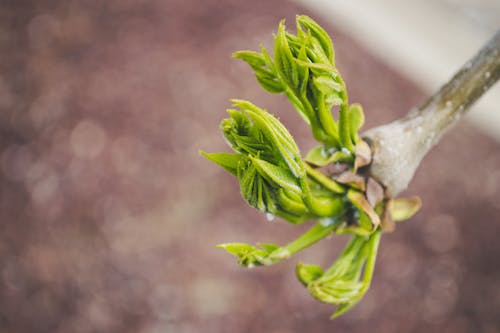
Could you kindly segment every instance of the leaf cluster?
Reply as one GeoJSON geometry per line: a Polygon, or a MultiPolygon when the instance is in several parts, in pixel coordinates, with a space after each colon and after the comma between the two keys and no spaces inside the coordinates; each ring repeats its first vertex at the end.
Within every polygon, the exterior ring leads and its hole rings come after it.
{"type": "Polygon", "coordinates": [[[233,107],[227,110],[229,117],[221,121],[221,130],[233,153],[200,153],[238,178],[242,198],[251,206],[271,216],[278,216],[293,224],[318,220],[310,229],[293,241],[283,246],[271,243],[262,243],[255,246],[243,243],[226,243],[218,246],[237,258],[240,264],[247,267],[271,265],[285,259],[332,234],[351,234],[351,239],[341,254],[327,270],[315,265],[298,264],[296,271],[298,278],[314,297],[321,301],[339,306],[334,316],[342,314],[356,305],[369,288],[374,270],[377,251],[382,232],[394,230],[394,223],[411,217],[421,207],[419,198],[393,199],[386,196],[381,185],[361,171],[371,163],[371,151],[369,145],[359,137],[359,131],[364,122],[363,110],[359,104],[349,104],[346,86],[335,65],[335,55],[332,42],[325,30],[307,16],[298,16],[296,20],[297,31],[295,35],[286,31],[284,21],[280,22],[274,40],[274,58],[262,46],[260,52],[240,51],[233,54],[234,58],[243,59],[253,70],[257,80],[264,89],[272,93],[283,93],[310,127],[314,138],[321,144],[309,151],[303,158],[292,136],[277,117],[247,101],[233,99],[233,107]],[[327,172],[330,166],[338,167],[339,171],[327,172]],[[338,110],[337,120],[333,115],[338,110]]]}
{"type": "Polygon", "coordinates": [[[355,144],[360,140],[357,134],[364,121],[363,113],[360,104],[349,106],[347,93],[345,84],[335,65],[335,55],[332,42],[326,31],[310,18],[306,16],[298,16],[296,20],[297,35],[291,34],[285,30],[284,19],[280,22],[277,33],[274,38],[274,59],[262,45],[260,52],[250,51],[240,51],[233,54],[234,58],[241,59],[249,64],[252,68],[258,81],[264,89],[272,93],[284,93],[292,104],[302,117],[310,126],[316,140],[323,143],[330,149],[339,149],[344,148],[353,154],[355,144]],[[334,119],[331,110],[334,106],[339,108],[338,120],[334,119]]]}

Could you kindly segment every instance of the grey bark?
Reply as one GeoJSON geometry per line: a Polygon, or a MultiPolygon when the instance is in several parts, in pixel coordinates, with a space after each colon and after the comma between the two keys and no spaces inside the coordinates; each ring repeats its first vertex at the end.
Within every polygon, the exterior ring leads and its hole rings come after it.
{"type": "Polygon", "coordinates": [[[493,38],[443,86],[420,107],[411,111],[403,118],[382,126],[374,128],[364,133],[363,137],[368,139],[373,152],[373,161],[370,167],[370,174],[385,186],[387,194],[392,197],[406,189],[421,161],[431,148],[437,144],[444,133],[456,124],[462,116],[478,98],[486,92],[500,77],[500,29],[493,38]]]}

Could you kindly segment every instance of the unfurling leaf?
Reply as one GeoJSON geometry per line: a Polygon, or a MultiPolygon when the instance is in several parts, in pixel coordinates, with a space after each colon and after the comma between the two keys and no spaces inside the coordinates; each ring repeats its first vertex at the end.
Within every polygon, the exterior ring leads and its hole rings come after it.
{"type": "Polygon", "coordinates": [[[365,119],[361,104],[356,103],[349,105],[349,119],[351,138],[353,142],[353,143],[357,144],[360,140],[358,133],[360,129],[364,124],[365,119]]]}
{"type": "Polygon", "coordinates": [[[233,109],[228,110],[230,118],[223,120],[221,125],[224,135],[231,146],[237,153],[202,154],[238,177],[243,198],[252,206],[258,209],[281,217],[293,223],[300,223],[313,217],[304,204],[300,179],[305,177],[305,168],[301,159],[299,150],[291,135],[277,119],[264,110],[246,101],[234,100],[234,104],[241,110],[233,109]]]}
{"type": "Polygon", "coordinates": [[[276,186],[294,192],[300,193],[301,189],[298,183],[297,179],[289,170],[275,165],[266,161],[255,158],[250,157],[250,159],[257,170],[261,176],[265,178],[269,183],[276,184],[276,186]]]}
{"type": "MultiPolygon", "coordinates": [[[[343,91],[344,87],[339,83],[334,80],[333,77],[324,75],[326,76],[313,77],[313,81],[317,89],[322,93],[326,95],[338,95],[343,91]]],[[[339,98],[339,104],[343,101],[339,98]]]]}
{"type": "Polygon", "coordinates": [[[300,264],[297,267],[296,272],[299,279],[307,288],[313,297],[326,303],[340,305],[334,315],[335,316],[346,311],[351,308],[364,296],[370,285],[373,274],[376,256],[381,234],[379,230],[367,237],[354,235],[342,253],[328,270],[324,271],[320,266],[300,264]]]}
{"type": "Polygon", "coordinates": [[[237,175],[237,171],[239,163],[244,159],[244,156],[240,154],[230,153],[207,153],[200,150],[200,154],[222,167],[227,171],[233,175],[237,175]]]}
{"type": "Polygon", "coordinates": [[[233,53],[233,58],[241,59],[250,65],[253,70],[254,70],[256,78],[261,85],[264,89],[271,93],[280,93],[284,91],[284,86],[280,80],[273,65],[268,62],[263,54],[257,52],[251,51],[240,51],[233,53]]]}
{"type": "Polygon", "coordinates": [[[293,174],[297,177],[304,177],[305,171],[300,154],[299,150],[292,136],[279,120],[264,110],[247,101],[233,99],[233,103],[240,108],[249,117],[255,128],[261,138],[261,143],[268,147],[274,151],[274,156],[266,161],[279,165],[286,165],[293,174]]]}
{"type": "Polygon", "coordinates": [[[324,54],[330,63],[334,64],[334,55],[333,44],[327,32],[321,27],[313,20],[309,17],[304,15],[299,15],[301,16],[297,16],[297,25],[298,29],[308,31],[312,37],[316,39],[320,44],[324,54]]]}
{"type": "Polygon", "coordinates": [[[259,244],[260,248],[244,243],[231,243],[221,244],[216,247],[226,250],[229,253],[237,257],[240,264],[247,267],[266,265],[270,265],[288,258],[299,251],[310,246],[329,235],[337,226],[337,224],[331,224],[327,226],[317,223],[298,238],[286,245],[281,247],[275,244],[269,243],[263,243],[259,244]]]}
{"type": "MultiPolygon", "coordinates": [[[[233,57],[241,59],[249,64],[254,71],[257,79],[264,88],[273,93],[283,92],[289,99],[292,104],[311,127],[314,137],[329,146],[340,150],[343,146],[352,152],[353,143],[351,141],[350,132],[356,142],[357,133],[353,133],[349,128],[343,128],[349,124],[349,119],[345,118],[341,125],[336,123],[331,113],[333,106],[341,106],[341,110],[347,108],[347,94],[344,83],[335,66],[333,45],[328,35],[316,22],[305,16],[297,16],[297,35],[286,32],[284,22],[280,22],[274,43],[274,60],[268,53],[265,48],[261,47],[261,53],[250,51],[242,51],[234,53],[233,57]],[[342,141],[339,136],[339,133],[347,133],[348,138],[342,141]]],[[[359,113],[354,112],[354,123],[359,125],[359,113]]]]}
{"type": "Polygon", "coordinates": [[[247,51],[242,51],[234,52],[232,56],[233,58],[240,59],[246,62],[255,70],[261,70],[261,68],[266,66],[266,62],[264,57],[260,53],[253,51],[245,50],[247,51]]]}
{"type": "Polygon", "coordinates": [[[296,269],[296,273],[299,280],[304,286],[308,286],[312,281],[316,280],[321,277],[324,273],[323,269],[319,266],[315,265],[308,265],[300,263],[298,263],[296,269]]]}
{"type": "Polygon", "coordinates": [[[265,265],[271,262],[266,257],[270,254],[264,249],[259,249],[251,245],[243,243],[227,243],[216,246],[225,250],[229,253],[237,257],[240,264],[247,267],[251,267],[259,265],[265,265]]]}
{"type": "Polygon", "coordinates": [[[289,87],[298,87],[298,77],[297,66],[286,37],[285,30],[284,20],[282,20],[279,25],[277,35],[275,36],[274,55],[275,65],[277,70],[279,74],[284,80],[289,87]]]}
{"type": "Polygon", "coordinates": [[[316,146],[310,150],[304,159],[308,163],[317,167],[321,167],[332,164],[339,163],[347,163],[351,162],[353,158],[351,154],[342,150],[334,150],[329,151],[324,148],[326,147],[320,146],[316,146]]]}

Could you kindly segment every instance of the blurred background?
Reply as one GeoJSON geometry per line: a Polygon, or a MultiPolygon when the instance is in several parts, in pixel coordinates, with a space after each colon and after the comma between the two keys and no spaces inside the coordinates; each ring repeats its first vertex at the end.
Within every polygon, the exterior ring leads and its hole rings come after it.
{"type": "Polygon", "coordinates": [[[295,14],[307,14],[318,20],[334,38],[337,64],[347,84],[351,101],[363,103],[367,118],[366,129],[396,119],[419,104],[477,50],[498,28],[499,6],[495,1],[435,1],[436,8],[426,1],[409,9],[395,10],[395,1],[378,1],[377,11],[353,1],[299,1],[91,0],[69,1],[1,0],[0,13],[0,332],[139,332],[143,333],[240,332],[498,332],[500,325],[500,241],[500,142],[495,140],[494,114],[498,115],[498,87],[470,112],[473,122],[490,126],[477,127],[465,120],[444,138],[423,162],[406,195],[420,195],[425,205],[419,214],[383,238],[371,290],[354,310],[334,321],[327,319],[334,309],[311,298],[293,275],[297,260],[328,266],[347,240],[336,237],[320,243],[292,259],[272,267],[249,270],[239,267],[232,257],[215,248],[215,244],[232,241],[285,243],[298,235],[308,226],[292,226],[280,221],[268,223],[263,215],[243,203],[236,180],[198,155],[198,150],[229,151],[217,128],[232,97],[248,99],[278,115],[295,136],[303,152],[315,145],[307,128],[283,97],[266,94],[258,85],[247,65],[229,58],[233,51],[272,45],[272,35],[280,19],[285,17],[292,31],[295,14]],[[478,113],[486,114],[488,122],[481,122],[478,113]]]}

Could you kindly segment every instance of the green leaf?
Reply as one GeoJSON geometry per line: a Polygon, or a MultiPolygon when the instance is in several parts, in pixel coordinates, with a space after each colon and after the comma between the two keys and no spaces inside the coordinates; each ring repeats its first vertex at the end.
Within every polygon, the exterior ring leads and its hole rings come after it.
{"type": "Polygon", "coordinates": [[[332,315],[330,318],[330,319],[334,319],[338,317],[351,309],[360,301],[358,300],[359,301],[354,301],[347,303],[341,304],[332,315]]]}
{"type": "Polygon", "coordinates": [[[329,106],[340,105],[345,101],[340,97],[340,96],[334,94],[326,96],[325,101],[329,106]]]}
{"type": "Polygon", "coordinates": [[[331,105],[326,102],[325,95],[320,94],[317,97],[317,104],[316,113],[320,126],[319,126],[326,134],[332,142],[338,143],[338,137],[339,137],[337,125],[333,118],[331,111],[331,105]]]}
{"type": "Polygon", "coordinates": [[[361,104],[354,103],[356,104],[351,104],[349,107],[349,121],[351,138],[353,143],[356,143],[360,141],[360,139],[358,133],[360,129],[363,125],[365,120],[364,115],[361,104]]]}
{"type": "Polygon", "coordinates": [[[261,265],[265,265],[270,263],[267,259],[268,253],[264,250],[259,249],[251,245],[243,243],[228,243],[217,245],[217,247],[225,250],[229,253],[237,257],[239,264],[247,267],[251,267],[261,265]]]}
{"type": "Polygon", "coordinates": [[[237,170],[239,163],[245,158],[242,154],[226,153],[207,153],[201,150],[200,149],[199,153],[213,162],[224,168],[225,170],[234,175],[237,175],[237,170]]]}
{"type": "Polygon", "coordinates": [[[257,172],[254,166],[252,165],[244,169],[242,168],[238,169],[238,177],[240,184],[240,189],[242,196],[247,203],[251,206],[256,208],[261,211],[269,211],[270,207],[270,201],[271,195],[261,176],[257,172]]]}
{"type": "Polygon", "coordinates": [[[265,90],[271,93],[280,93],[284,91],[284,87],[283,86],[276,78],[271,76],[266,73],[267,74],[260,73],[256,73],[256,79],[265,90]]]}
{"type": "Polygon", "coordinates": [[[339,257],[328,269],[325,273],[320,282],[324,282],[333,281],[342,277],[349,277],[353,279],[359,277],[359,273],[362,268],[363,261],[366,254],[363,250],[370,238],[370,236],[366,237],[357,235],[353,235],[339,257]]]}
{"type": "Polygon", "coordinates": [[[300,193],[301,189],[296,179],[292,173],[288,170],[265,161],[256,158],[250,157],[250,159],[254,165],[259,174],[275,185],[277,187],[279,187],[300,193]]]}
{"type": "Polygon", "coordinates": [[[288,166],[293,174],[297,177],[303,177],[305,174],[305,170],[301,159],[299,150],[293,138],[286,128],[282,125],[280,121],[266,111],[249,102],[240,100],[233,99],[233,103],[238,106],[248,114],[253,121],[255,126],[258,128],[267,139],[269,145],[279,152],[283,160],[288,166]]]}
{"type": "Polygon", "coordinates": [[[241,59],[249,64],[255,72],[257,80],[266,91],[273,93],[279,93],[284,91],[284,87],[280,80],[274,72],[274,66],[270,66],[264,54],[252,51],[240,51],[233,53],[233,58],[241,59]]]}
{"type": "Polygon", "coordinates": [[[296,63],[302,66],[306,66],[307,67],[317,76],[326,75],[330,74],[331,75],[338,75],[338,74],[333,66],[327,63],[318,63],[296,59],[296,63]]]}
{"type": "Polygon", "coordinates": [[[309,151],[304,159],[308,163],[314,166],[318,167],[322,167],[330,164],[339,163],[352,163],[354,157],[347,151],[339,150],[333,151],[333,153],[328,152],[324,146],[316,146],[309,151]]]}
{"type": "Polygon", "coordinates": [[[304,96],[307,94],[307,90],[309,79],[309,68],[306,66],[301,66],[301,65],[297,63],[297,60],[306,61],[307,61],[307,41],[305,41],[300,47],[300,49],[295,60],[296,61],[297,65],[297,71],[299,80],[298,95],[300,96],[304,96]]]}
{"type": "Polygon", "coordinates": [[[249,64],[254,70],[258,70],[262,67],[266,66],[266,62],[264,57],[263,55],[259,53],[254,51],[245,50],[243,51],[238,51],[233,53],[232,56],[233,58],[242,60],[249,64]]]}
{"type": "Polygon", "coordinates": [[[313,81],[318,90],[322,93],[326,95],[336,94],[337,95],[344,90],[344,88],[341,84],[337,82],[331,77],[325,75],[317,77],[314,77],[313,81]]]}
{"type": "Polygon", "coordinates": [[[346,312],[355,306],[361,299],[370,287],[375,265],[379,245],[380,241],[381,233],[382,232],[378,231],[371,235],[368,242],[366,246],[366,262],[362,280],[363,286],[356,297],[349,302],[341,305],[337,310],[331,317],[332,319],[337,317],[346,312]]]}
{"type": "Polygon", "coordinates": [[[373,223],[372,219],[364,212],[360,212],[359,223],[359,228],[361,228],[363,230],[361,233],[362,234],[368,235],[374,230],[373,223]],[[367,231],[365,232],[367,233],[363,232],[363,231],[367,231]]]}
{"type": "Polygon", "coordinates": [[[313,196],[313,200],[315,204],[315,208],[314,213],[321,217],[339,217],[345,214],[346,210],[345,200],[343,195],[339,195],[330,193],[328,196],[322,196],[314,193],[316,191],[313,191],[313,196]]]}
{"type": "Polygon", "coordinates": [[[346,148],[349,152],[354,153],[353,145],[351,139],[349,119],[349,111],[348,107],[343,103],[340,108],[339,117],[339,125],[338,123],[339,131],[339,137],[341,145],[346,148]]]}
{"type": "Polygon", "coordinates": [[[279,245],[272,243],[258,243],[259,246],[263,248],[263,249],[269,253],[270,253],[278,249],[279,249],[279,245]]]}
{"type": "Polygon", "coordinates": [[[285,29],[284,20],[282,20],[279,25],[277,34],[275,37],[275,42],[274,55],[276,68],[279,73],[291,87],[298,87],[298,77],[297,66],[286,37],[285,29]]]}
{"type": "Polygon", "coordinates": [[[334,193],[342,194],[346,192],[346,188],[334,180],[317,170],[313,168],[312,168],[306,164],[306,171],[309,177],[322,186],[327,189],[334,193]]]}
{"type": "Polygon", "coordinates": [[[321,301],[328,304],[338,304],[347,303],[354,298],[358,296],[359,293],[362,288],[362,283],[353,281],[336,280],[328,284],[314,283],[308,286],[308,288],[312,296],[321,301]]]}
{"type": "Polygon", "coordinates": [[[221,248],[225,250],[229,253],[233,255],[238,256],[246,252],[250,252],[256,249],[251,245],[243,243],[226,243],[224,244],[220,244],[215,247],[220,248],[221,248]]]}
{"type": "MultiPolygon", "coordinates": [[[[301,197],[301,194],[296,193],[295,191],[291,191],[283,189],[279,189],[278,192],[277,202],[280,209],[281,210],[293,215],[307,217],[311,218],[309,211],[305,205],[301,197]]],[[[287,219],[286,217],[283,218],[287,219]]]]}
{"type": "Polygon", "coordinates": [[[315,166],[322,167],[327,165],[330,163],[329,159],[331,155],[327,152],[324,146],[317,146],[313,148],[306,154],[305,161],[315,166]]]}
{"type": "Polygon", "coordinates": [[[318,266],[301,265],[297,267],[297,274],[300,280],[307,288],[313,297],[325,303],[340,305],[333,316],[337,316],[351,309],[364,296],[370,285],[374,270],[375,261],[379,244],[381,232],[377,231],[368,237],[357,236],[353,236],[339,257],[329,269],[324,271],[318,266]]]}
{"type": "Polygon", "coordinates": [[[325,54],[329,60],[333,64],[334,62],[334,55],[333,44],[330,38],[324,29],[319,26],[316,22],[309,17],[304,15],[301,15],[296,17],[297,26],[309,32],[313,37],[317,39],[321,46],[325,54]]]}
{"type": "Polygon", "coordinates": [[[324,271],[323,270],[320,266],[314,265],[308,265],[300,263],[298,263],[296,267],[296,274],[299,280],[303,285],[307,287],[310,283],[319,278],[323,275],[324,271]]]}

